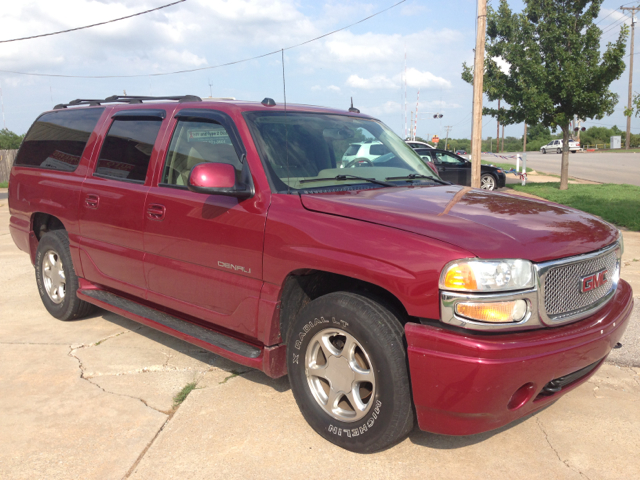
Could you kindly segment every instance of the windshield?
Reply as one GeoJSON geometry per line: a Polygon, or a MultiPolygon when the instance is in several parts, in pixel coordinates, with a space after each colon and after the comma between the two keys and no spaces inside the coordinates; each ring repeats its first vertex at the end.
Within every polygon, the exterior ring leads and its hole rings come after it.
{"type": "Polygon", "coordinates": [[[371,179],[383,182],[392,177],[392,185],[407,185],[407,181],[416,183],[440,180],[423,162],[413,149],[387,127],[378,121],[342,115],[306,113],[262,112],[249,112],[244,114],[251,129],[272,185],[276,191],[281,192],[363,184],[378,188],[381,186],[365,181],[371,179]],[[350,178],[356,176],[364,179],[350,178]]]}

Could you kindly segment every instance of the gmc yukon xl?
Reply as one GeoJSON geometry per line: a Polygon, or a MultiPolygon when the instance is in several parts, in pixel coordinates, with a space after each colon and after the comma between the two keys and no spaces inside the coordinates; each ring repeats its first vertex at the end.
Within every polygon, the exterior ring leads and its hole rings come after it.
{"type": "Polygon", "coordinates": [[[16,245],[31,256],[40,297],[49,313],[60,320],[80,318],[100,307],[182,339],[274,378],[287,374],[302,415],[316,432],[335,444],[356,452],[374,452],[402,440],[417,422],[421,429],[441,434],[469,435],[497,428],[547,406],[592,376],[625,331],[633,303],[631,288],[620,276],[622,237],[616,228],[593,216],[556,204],[448,184],[427,167],[413,150],[381,122],[352,109],[348,112],[308,106],[222,100],[203,100],[193,96],[159,97],[113,97],[102,100],[74,100],[41,115],[29,130],[19,152],[9,180],[10,232],[16,245]],[[381,161],[341,162],[351,143],[380,143],[388,152],[381,161]]]}

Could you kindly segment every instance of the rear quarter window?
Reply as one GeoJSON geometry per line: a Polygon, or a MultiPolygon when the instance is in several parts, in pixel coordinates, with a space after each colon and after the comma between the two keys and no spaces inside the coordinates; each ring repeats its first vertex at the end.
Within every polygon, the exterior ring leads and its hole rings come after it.
{"type": "Polygon", "coordinates": [[[79,163],[89,138],[104,110],[103,108],[93,108],[89,109],[64,110],[46,113],[39,117],[30,129],[24,140],[16,158],[15,165],[37,167],[46,169],[70,172],[75,171],[79,163]]]}

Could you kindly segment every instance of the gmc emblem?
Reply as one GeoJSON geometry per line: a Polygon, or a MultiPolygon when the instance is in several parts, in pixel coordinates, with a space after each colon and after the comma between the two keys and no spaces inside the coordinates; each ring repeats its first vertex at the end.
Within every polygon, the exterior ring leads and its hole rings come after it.
{"type": "Polygon", "coordinates": [[[580,282],[580,289],[581,293],[585,293],[593,290],[603,285],[607,282],[607,270],[602,270],[602,271],[583,277],[580,282]]]}

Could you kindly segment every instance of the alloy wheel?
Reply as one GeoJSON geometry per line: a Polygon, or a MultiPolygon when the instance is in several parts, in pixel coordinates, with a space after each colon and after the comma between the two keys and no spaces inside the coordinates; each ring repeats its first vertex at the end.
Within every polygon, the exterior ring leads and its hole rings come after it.
{"type": "Polygon", "coordinates": [[[59,304],[63,302],[66,294],[66,281],[63,264],[59,254],[53,250],[49,250],[43,255],[42,266],[42,272],[44,287],[49,297],[55,304],[59,304]]]}
{"type": "Polygon", "coordinates": [[[311,340],[308,346],[305,358],[305,372],[309,387],[315,400],[325,412],[335,419],[344,422],[354,422],[363,418],[369,410],[376,392],[376,382],[375,375],[369,355],[359,342],[350,334],[340,329],[330,328],[318,332],[311,340]]]}

